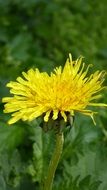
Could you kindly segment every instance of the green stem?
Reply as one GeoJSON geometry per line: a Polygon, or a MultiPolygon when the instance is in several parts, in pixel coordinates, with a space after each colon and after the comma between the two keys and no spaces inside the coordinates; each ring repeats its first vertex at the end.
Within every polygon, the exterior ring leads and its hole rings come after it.
{"type": "Polygon", "coordinates": [[[62,152],[64,140],[63,133],[58,133],[60,134],[56,134],[56,144],[55,149],[50,162],[48,170],[48,174],[44,184],[44,190],[52,190],[53,181],[56,169],[58,165],[60,157],[62,152]]]}

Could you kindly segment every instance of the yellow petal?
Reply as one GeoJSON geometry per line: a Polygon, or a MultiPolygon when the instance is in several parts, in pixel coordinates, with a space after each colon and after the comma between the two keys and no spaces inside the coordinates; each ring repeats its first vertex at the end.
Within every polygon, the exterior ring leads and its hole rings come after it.
{"type": "Polygon", "coordinates": [[[53,110],[53,115],[52,119],[55,120],[58,118],[58,110],[53,110]]]}
{"type": "Polygon", "coordinates": [[[48,122],[51,111],[47,111],[45,116],[44,117],[44,121],[47,122],[48,122]]]}
{"type": "Polygon", "coordinates": [[[67,122],[67,117],[64,111],[62,111],[60,112],[62,117],[63,117],[65,122],[67,122]]]}
{"type": "Polygon", "coordinates": [[[96,114],[97,114],[97,112],[93,112],[89,110],[78,110],[83,114],[89,116],[92,118],[94,125],[96,125],[96,123],[93,115],[96,114]]]}
{"type": "Polygon", "coordinates": [[[87,105],[96,106],[101,106],[99,107],[103,106],[101,107],[107,107],[107,104],[101,103],[90,103],[87,105]]]}

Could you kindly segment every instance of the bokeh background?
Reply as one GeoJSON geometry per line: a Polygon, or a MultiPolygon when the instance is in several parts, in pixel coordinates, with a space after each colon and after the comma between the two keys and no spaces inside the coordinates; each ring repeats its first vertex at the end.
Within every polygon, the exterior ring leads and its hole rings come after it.
{"type": "MultiPolygon", "coordinates": [[[[53,149],[55,141],[54,133],[50,132],[45,134],[39,126],[41,122],[41,118],[30,123],[19,122],[11,126],[8,126],[7,121],[10,116],[9,114],[3,114],[3,105],[1,102],[1,98],[8,95],[9,91],[4,85],[11,80],[15,80],[21,73],[22,71],[26,71],[30,68],[36,67],[43,71],[51,72],[53,68],[60,65],[64,65],[69,53],[72,53],[73,59],[76,59],[79,55],[83,55],[86,65],[93,64],[90,72],[94,72],[96,70],[106,70],[107,66],[107,0],[75,0],[77,1],[69,0],[0,0],[0,111],[0,190],[40,190],[40,184],[46,174],[47,168],[53,149]]],[[[81,114],[76,115],[74,126],[72,129],[65,132],[65,141],[63,153],[56,173],[53,190],[107,190],[107,108],[94,108],[98,113],[95,118],[97,123],[95,127],[90,118],[79,115],[81,114]]],[[[107,103],[107,89],[103,93],[104,95],[100,101],[107,103]]],[[[105,80],[105,85],[107,85],[107,77],[105,80]]]]}

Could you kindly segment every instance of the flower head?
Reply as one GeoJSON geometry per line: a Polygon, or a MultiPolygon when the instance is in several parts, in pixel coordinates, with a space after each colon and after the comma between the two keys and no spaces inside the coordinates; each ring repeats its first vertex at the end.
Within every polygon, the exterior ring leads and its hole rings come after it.
{"type": "Polygon", "coordinates": [[[106,104],[98,103],[94,103],[93,100],[99,99],[101,95],[97,94],[103,89],[102,84],[104,80],[103,78],[105,74],[103,70],[102,72],[97,71],[93,74],[87,77],[87,73],[90,66],[84,71],[84,67],[85,65],[82,61],[82,57],[78,58],[76,61],[72,61],[71,53],[65,64],[64,68],[60,67],[56,67],[53,72],[49,75],[45,72],[41,72],[37,69],[31,69],[26,73],[22,72],[23,77],[18,77],[15,82],[10,81],[7,85],[10,89],[10,93],[13,94],[12,97],[6,97],[2,100],[5,104],[4,112],[6,113],[13,112],[12,117],[9,121],[9,125],[10,124],[14,123],[21,119],[24,121],[26,120],[30,121],[42,115],[44,116],[44,121],[47,122],[51,116],[54,121],[60,116],[60,117],[64,118],[65,122],[67,121],[67,115],[68,113],[72,115],[77,111],[89,116],[93,117],[93,111],[86,109],[88,105],[89,106],[107,106],[106,104]]]}

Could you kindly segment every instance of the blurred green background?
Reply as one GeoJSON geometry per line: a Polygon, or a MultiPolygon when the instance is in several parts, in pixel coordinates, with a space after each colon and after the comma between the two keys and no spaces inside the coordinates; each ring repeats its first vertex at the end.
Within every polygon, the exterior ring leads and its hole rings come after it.
{"type": "MultiPolygon", "coordinates": [[[[69,0],[0,0],[0,101],[3,96],[7,96],[9,92],[5,85],[9,80],[15,80],[17,76],[21,75],[21,71],[26,71],[30,68],[37,67],[42,71],[51,72],[55,66],[64,65],[70,51],[74,60],[80,55],[84,55],[86,64],[87,65],[91,63],[94,65],[90,72],[97,70],[106,70],[107,60],[107,0],[75,0],[77,1],[69,0]]],[[[74,126],[71,130],[65,133],[65,141],[63,153],[56,173],[53,190],[107,190],[107,117],[107,108],[98,108],[94,109],[100,113],[95,117],[97,124],[95,127],[91,119],[80,115],[76,115],[74,126]]],[[[11,116],[7,114],[3,114],[3,104],[0,102],[0,169],[0,190],[40,190],[39,186],[46,174],[48,164],[54,147],[55,139],[54,134],[51,132],[45,134],[39,126],[42,120],[38,119],[30,123],[19,122],[11,126],[7,126],[7,120],[11,116]]],[[[107,103],[107,91],[105,91],[101,102],[107,103]]],[[[107,77],[104,84],[107,85],[107,77]]]]}

